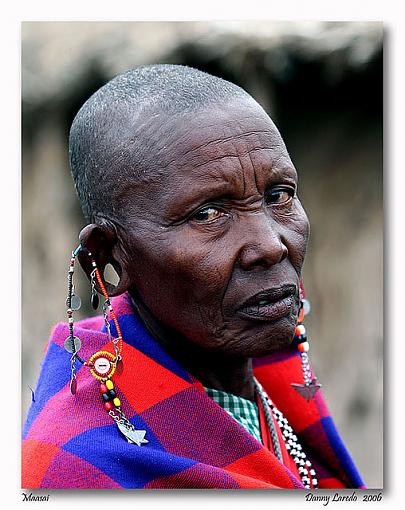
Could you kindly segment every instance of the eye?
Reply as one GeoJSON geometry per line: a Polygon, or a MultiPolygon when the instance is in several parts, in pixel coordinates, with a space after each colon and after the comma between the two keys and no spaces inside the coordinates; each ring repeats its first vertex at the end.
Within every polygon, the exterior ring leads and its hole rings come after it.
{"type": "Polygon", "coordinates": [[[274,188],[271,188],[266,195],[265,199],[267,204],[272,205],[276,205],[285,204],[289,202],[291,198],[293,198],[295,194],[295,189],[288,187],[278,187],[274,188]]]}
{"type": "Polygon", "coordinates": [[[208,206],[207,206],[194,213],[191,219],[198,222],[208,222],[213,221],[222,217],[226,214],[225,213],[219,209],[214,207],[208,206]]]}

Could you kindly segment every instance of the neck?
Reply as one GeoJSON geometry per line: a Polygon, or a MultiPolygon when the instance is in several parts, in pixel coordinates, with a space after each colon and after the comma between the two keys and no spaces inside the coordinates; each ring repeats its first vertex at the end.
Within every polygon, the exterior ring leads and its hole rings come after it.
{"type": "Polygon", "coordinates": [[[244,358],[221,352],[209,351],[181,336],[158,321],[138,296],[132,296],[132,302],[141,319],[150,333],[166,350],[174,358],[191,374],[201,382],[203,386],[227,392],[254,401],[254,388],[252,362],[251,358],[244,358]]]}

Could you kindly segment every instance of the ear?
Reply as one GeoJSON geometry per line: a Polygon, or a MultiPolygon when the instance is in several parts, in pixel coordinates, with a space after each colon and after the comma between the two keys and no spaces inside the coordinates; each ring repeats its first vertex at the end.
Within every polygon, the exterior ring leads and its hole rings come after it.
{"type": "MultiPolygon", "coordinates": [[[[119,295],[125,292],[130,286],[130,280],[122,254],[122,252],[119,248],[117,233],[114,226],[109,223],[104,223],[100,224],[90,224],[83,228],[79,235],[80,243],[83,249],[79,253],[78,258],[82,267],[90,280],[93,269],[92,258],[96,263],[108,294],[111,297],[119,295]],[[105,267],[109,263],[112,265],[120,278],[119,282],[116,286],[106,281],[103,276],[105,267]]],[[[103,294],[96,279],[96,288],[99,293],[103,294]]]]}

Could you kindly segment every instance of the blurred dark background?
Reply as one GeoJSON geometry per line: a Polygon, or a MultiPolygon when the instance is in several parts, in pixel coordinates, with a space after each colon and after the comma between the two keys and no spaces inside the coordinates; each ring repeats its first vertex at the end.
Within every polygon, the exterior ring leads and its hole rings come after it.
{"type": "MultiPolygon", "coordinates": [[[[69,172],[67,149],[70,124],[81,105],[93,92],[116,74],[141,64],[154,63],[187,64],[237,83],[248,91],[269,113],[280,129],[300,177],[299,195],[311,221],[311,238],[304,271],[306,293],[312,304],[312,311],[306,322],[311,342],[311,359],[338,427],[369,488],[381,488],[383,481],[383,267],[382,154],[383,24],[371,22],[246,22],[28,22],[22,24],[22,301],[23,305],[22,348],[23,379],[22,414],[23,420],[32,395],[27,385],[35,386],[45,345],[53,323],[65,320],[66,271],[71,250],[78,244],[78,233],[85,224],[69,172]]],[[[79,270],[75,285],[84,302],[79,316],[90,315],[89,286],[79,270]]]]}

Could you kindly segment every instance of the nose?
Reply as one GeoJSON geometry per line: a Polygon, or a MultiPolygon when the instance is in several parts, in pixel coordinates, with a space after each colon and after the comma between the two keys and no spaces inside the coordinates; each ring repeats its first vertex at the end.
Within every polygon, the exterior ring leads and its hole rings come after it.
{"type": "Polygon", "coordinates": [[[242,269],[246,271],[252,270],[258,268],[267,268],[280,262],[288,257],[288,249],[280,231],[280,225],[272,218],[265,214],[261,213],[252,215],[244,224],[242,238],[244,242],[239,254],[239,262],[242,269]]]}

